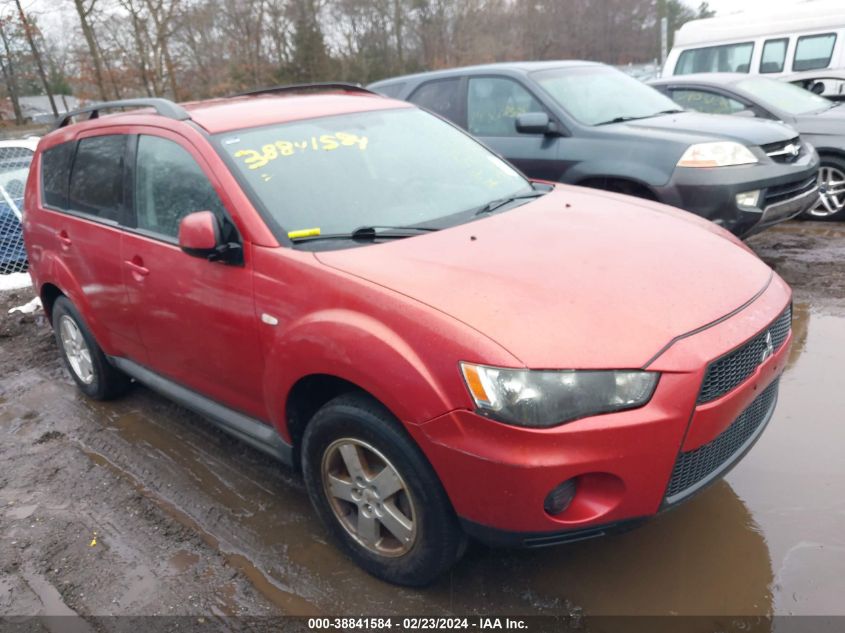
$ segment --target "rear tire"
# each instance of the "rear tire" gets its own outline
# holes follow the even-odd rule
[[[845,219],[845,159],[833,156],[822,156],[819,172],[819,186],[825,188],[825,191],[820,193],[820,199],[818,204],[804,213],[802,217],[809,220],[824,221],[836,221]]]
[[[455,563],[465,550],[466,538],[437,476],[415,443],[403,430],[400,423],[379,403],[362,394],[344,394],[332,400],[321,408],[307,425],[302,442],[302,469],[309,496],[323,523],[345,552],[367,572],[388,582],[409,586],[428,585]]]
[[[71,301],[63,296],[59,296],[55,301],[52,311],[52,322],[56,341],[63,361],[79,389],[87,396],[97,400],[107,400],[115,398],[123,394],[130,384],[130,379],[110,363],[90,332],[80,314]]]

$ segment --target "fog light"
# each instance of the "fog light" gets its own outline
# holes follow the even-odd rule
[[[745,207],[757,207],[760,197],[760,190],[754,190],[752,191],[743,192],[736,195],[736,202],[738,206]]]
[[[576,490],[576,483],[575,479],[570,479],[556,486],[547,496],[544,502],[544,508],[546,512],[551,515],[556,515],[561,513],[567,509],[575,496]]]

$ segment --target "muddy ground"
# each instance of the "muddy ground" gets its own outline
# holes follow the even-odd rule
[[[109,404],[81,398],[59,363],[52,336],[42,317],[6,314],[9,307],[29,301],[29,290],[0,296],[0,616],[133,614],[177,614],[214,619],[229,615],[320,614],[704,614],[716,622],[733,615],[808,614],[845,615],[845,467],[842,456],[845,443],[845,226],[796,222],[754,237],[749,244],[795,287],[795,339],[774,420],[755,448],[729,476],[694,500],[630,533],[541,551],[493,551],[475,546],[449,576],[425,591],[396,588],[367,576],[331,546],[311,510],[300,477],[144,388],[136,385],[127,397]]]

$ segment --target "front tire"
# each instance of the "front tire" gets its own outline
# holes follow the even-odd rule
[[[90,332],[80,314],[72,302],[62,295],[55,301],[52,312],[52,322],[56,341],[63,361],[80,391],[91,398],[99,400],[109,400],[117,397],[125,392],[130,382],[129,378],[110,363]]]
[[[456,562],[464,550],[466,539],[437,476],[419,449],[392,415],[377,402],[361,394],[347,394],[335,398],[320,409],[306,427],[302,443],[303,475],[310,499],[322,521],[335,539],[355,562],[372,575],[392,583],[409,586],[423,586],[429,584]]]
[[[820,194],[819,204],[804,213],[805,219],[827,221],[842,220],[845,216],[845,162],[842,158],[830,156],[822,156],[819,172],[819,186],[824,189]]]

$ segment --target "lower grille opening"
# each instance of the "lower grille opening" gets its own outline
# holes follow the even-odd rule
[[[715,473],[724,465],[731,461],[766,420],[777,396],[779,380],[775,380],[753,400],[751,404],[722,433],[709,443],[691,451],[680,453],[674,467],[666,494],[667,500],[671,499],[689,490]]]

